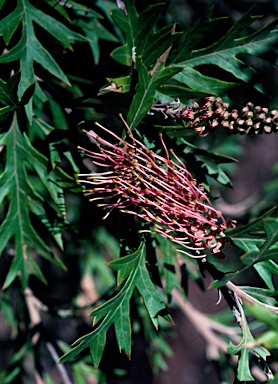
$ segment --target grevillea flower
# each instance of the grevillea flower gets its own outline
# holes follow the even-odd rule
[[[109,130],[97,123],[100,128],[111,135],[118,143],[113,144],[96,135],[93,131],[85,132],[98,147],[99,151],[95,152],[81,148],[97,167],[105,168],[104,172],[88,174],[80,174],[78,181],[91,187],[84,191],[85,195],[92,195],[91,201],[103,201],[97,205],[109,210],[105,217],[114,209],[134,215],[152,224],[154,228],[153,232],[171,240],[178,245],[178,251],[193,257],[204,257],[204,251],[208,250],[214,253],[220,252],[224,236],[223,232],[228,225],[221,213],[213,207],[202,185],[198,184],[182,162],[172,150],[168,151],[161,135],[161,142],[165,152],[165,158],[149,149],[134,137],[124,120],[126,126],[129,142],[125,141]]]
[[[244,107],[239,110],[234,109],[230,111],[228,109],[230,104],[222,102],[221,98],[207,97],[205,99],[206,103],[200,107],[196,102],[192,108],[186,107],[181,112],[180,118],[186,120],[190,120],[188,127],[193,129],[198,132],[200,136],[210,135],[213,134],[218,127],[223,127],[228,135],[237,133],[242,134],[255,135],[263,133],[273,133],[278,132],[278,111],[276,110],[269,111],[268,108],[264,108],[260,106],[255,106],[249,101]]]
[[[217,129],[223,127],[228,135],[235,134],[241,134],[256,135],[264,133],[278,133],[278,110],[270,110],[260,106],[255,106],[249,101],[244,107],[239,110],[235,109],[229,111],[229,104],[222,101],[221,98],[207,97],[204,99],[205,103],[201,106],[196,102],[191,106],[186,106],[181,109],[179,99],[176,99],[171,102],[162,103],[158,99],[151,108],[150,112],[158,111],[162,112],[166,119],[169,116],[183,121],[186,127],[198,132],[199,136],[213,135]]]

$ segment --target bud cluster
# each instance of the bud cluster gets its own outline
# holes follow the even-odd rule
[[[172,150],[168,150],[160,135],[166,158],[150,150],[134,137],[126,124],[129,142],[125,141],[101,125],[97,124],[100,128],[109,133],[118,141],[115,145],[98,136],[92,131],[86,133],[98,147],[99,151],[95,152],[82,148],[96,166],[106,168],[104,172],[79,175],[79,182],[92,187],[84,191],[85,195],[93,196],[89,201],[102,201],[98,206],[109,210],[105,217],[115,208],[123,212],[134,215],[148,222],[154,226],[153,232],[171,240],[179,246],[178,251],[193,257],[204,257],[201,251],[209,251],[216,253],[221,251],[224,236],[223,232],[231,223],[227,223],[221,213],[212,206],[203,186],[197,183],[184,164]],[[140,232],[150,232],[148,229]]]
[[[157,100],[151,110],[160,110],[166,117],[170,116],[174,118],[178,118],[184,121],[188,127],[199,133],[199,136],[213,135],[219,127],[223,127],[228,135],[235,134],[242,134],[255,135],[263,133],[267,133],[278,132],[278,110],[269,110],[260,106],[256,106],[249,102],[244,107],[239,110],[235,109],[228,111],[229,104],[222,102],[221,98],[205,97],[205,104],[201,106],[195,102],[193,106],[186,106],[180,110],[180,102],[176,99],[172,102],[159,104]],[[166,105],[163,111],[161,105]]]
[[[189,128],[193,128],[201,136],[213,134],[218,127],[224,127],[227,134],[254,134],[278,132],[278,111],[274,110],[269,112],[267,108],[263,108],[259,106],[255,106],[249,102],[240,110],[233,109],[232,111],[228,111],[229,104],[222,102],[221,98],[207,97],[205,99],[206,103],[200,107],[196,102],[193,107],[194,108],[186,107],[181,112],[180,118],[184,120],[189,120]]]

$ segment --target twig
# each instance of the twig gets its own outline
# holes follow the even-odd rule
[[[245,300],[250,303],[253,304],[255,303],[258,304],[267,309],[273,313],[278,314],[278,307],[275,307],[261,302],[253,297],[242,290],[237,286],[230,281],[225,284],[227,288],[236,294],[240,299]]]
[[[177,305],[187,318],[194,326],[197,331],[204,339],[209,345],[210,357],[216,359],[219,357],[218,350],[220,350],[227,354],[227,350],[228,344],[224,340],[215,333],[215,331],[219,332],[224,333],[237,342],[240,340],[235,329],[223,325],[210,319],[205,315],[197,310],[189,301],[185,301],[181,293],[176,289],[172,290],[172,295]]]
[[[228,344],[219,336],[214,332],[220,332],[229,336],[234,342],[238,343],[241,340],[235,328],[229,327],[212,320],[192,306],[190,302],[184,300],[183,296],[177,289],[173,289],[172,295],[176,303],[179,308],[195,328],[202,338],[206,341],[208,349],[208,356],[213,360],[217,360],[219,357],[219,350],[225,353],[227,353]],[[252,376],[261,381],[265,378],[265,374],[270,379],[272,374],[271,371],[263,373],[258,367],[252,367]],[[240,296],[234,292],[235,300],[238,307],[238,311],[242,317],[243,311],[240,301]],[[237,360],[237,356],[231,356],[232,361],[236,364]],[[229,289],[233,290],[233,284]]]
[[[46,346],[53,360],[56,364],[56,366],[61,376],[62,380],[64,384],[73,384],[70,378],[69,377],[67,372],[63,364],[58,364],[59,360],[59,357],[55,349],[51,343],[50,342],[46,342]]]
[[[259,202],[261,197],[260,195],[260,191],[256,191],[256,192],[244,200],[238,203],[234,204],[230,204],[225,201],[222,199],[216,202],[216,206],[224,215],[228,215],[234,218],[239,218],[243,216],[255,205]]]

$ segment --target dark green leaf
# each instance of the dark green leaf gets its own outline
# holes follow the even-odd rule
[[[149,48],[148,43],[149,36],[158,17],[162,9],[164,4],[160,3],[151,5],[143,12],[138,16],[137,12],[134,5],[134,0],[127,0],[126,4],[128,12],[128,16],[125,16],[123,12],[118,9],[114,9],[111,14],[113,19],[121,28],[125,32],[126,42],[123,46],[115,49],[111,54],[114,59],[119,61],[123,64],[130,65],[133,47],[135,49],[138,56],[144,57],[144,52]],[[159,45],[157,44],[154,50],[152,48],[153,60],[155,60],[164,52],[159,53]],[[165,51],[171,44],[171,38],[165,45]]]
[[[241,341],[235,346],[231,341],[228,348],[228,353],[233,355],[240,354],[237,371],[237,377],[239,381],[255,381],[250,371],[249,364],[249,352],[251,351],[253,352],[264,360],[271,354],[263,347],[257,347],[254,339],[250,331],[246,318],[242,309],[241,310],[241,326],[243,335]]]
[[[252,8],[238,20],[224,36],[210,46],[202,49],[193,49],[196,43],[206,36],[206,32],[211,22],[210,15],[197,26],[197,31],[193,27],[192,34],[192,38],[189,40],[190,50],[186,50],[182,44],[184,43],[182,36],[179,42],[179,46],[174,49],[170,59],[170,63],[174,62],[185,66],[184,70],[173,78],[195,89],[206,90],[208,94],[218,90],[218,94],[226,92],[229,88],[235,85],[232,83],[221,82],[217,79],[205,77],[195,69],[198,66],[209,64],[215,65],[230,73],[239,79],[246,82],[249,81],[254,71],[252,68],[244,66],[244,62],[236,56],[243,54],[257,56],[265,52],[278,41],[278,30],[273,30],[278,21],[274,20],[269,24],[252,34],[247,36],[241,37],[242,31],[252,23],[257,17],[251,17],[253,8]],[[196,32],[198,37],[194,42],[195,34]],[[195,86],[198,80],[199,86]],[[193,78],[189,75],[193,73]],[[213,83],[215,80],[215,88]]]
[[[21,0],[13,12],[9,15],[0,21],[0,31],[6,29],[6,25],[12,23],[10,29],[5,34],[5,39],[8,43],[19,22],[22,21],[22,34],[19,42],[0,57],[0,63],[5,63],[20,60],[21,78],[18,89],[18,94],[20,98],[27,89],[36,81],[34,71],[34,62],[38,63],[54,76],[68,84],[69,84],[67,77],[50,53],[45,49],[37,38],[34,29],[34,23],[38,23],[41,27],[47,31],[66,48],[71,48],[71,43],[73,40],[82,41],[87,41],[87,39],[65,27],[62,23],[36,8],[27,0]],[[30,105],[26,110],[30,122],[32,113]]]
[[[78,26],[84,31],[86,37],[88,38],[89,42],[94,58],[95,65],[96,64],[98,64],[100,58],[100,54],[99,41],[101,39],[114,42],[118,42],[119,40],[103,26],[97,18],[92,18],[87,22],[81,19],[78,20],[76,24]]]
[[[171,67],[165,68],[164,63],[161,63],[157,71],[151,76],[148,71],[142,60],[137,60],[138,75],[139,77],[137,90],[130,107],[127,119],[127,123],[128,123],[131,129],[135,129],[142,119],[145,116],[152,105],[154,100],[154,96],[157,89],[161,85],[168,79],[183,68],[177,67]]]
[[[55,257],[50,257],[51,253],[49,248],[44,242],[36,231],[31,222],[30,217],[31,212],[39,216],[46,225],[50,225],[50,230],[53,230],[53,236],[61,247],[62,245],[60,231],[54,231],[47,219],[44,208],[44,200],[34,189],[28,178],[26,166],[27,162],[31,168],[34,169],[56,205],[64,206],[63,194],[61,188],[56,184],[57,177],[48,175],[46,171],[47,160],[33,148],[26,136],[21,134],[15,116],[13,122],[8,132],[0,136],[0,142],[6,149],[6,157],[7,159],[4,171],[1,176],[0,181],[1,186],[0,203],[7,197],[9,198],[9,208],[6,216],[0,227],[0,252],[1,254],[10,239],[14,238],[15,244],[15,253],[12,264],[4,283],[6,289],[12,282],[20,274],[23,287],[26,287],[29,275],[34,274],[38,276],[41,280],[45,281],[43,276],[34,259],[32,253],[35,249],[37,254],[51,260],[62,267],[63,265],[59,259]],[[54,183],[49,182],[48,179],[52,179]]]
[[[64,362],[70,360],[89,346],[91,353],[95,367],[97,367],[100,361],[104,346],[105,335],[111,325],[114,324],[119,349],[124,351],[129,357],[131,353],[131,333],[129,301],[135,287],[137,287],[140,293],[155,326],[157,326],[157,315],[166,308],[159,295],[155,289],[149,277],[145,263],[145,246],[142,242],[137,251],[130,255],[111,262],[110,264],[114,269],[118,270],[118,281],[122,282],[126,279],[125,283],[117,295],[92,311],[89,315],[94,316],[94,322],[97,326],[95,330],[89,334],[82,337],[74,343],[74,348],[68,352],[61,358],[60,362]],[[164,318],[169,319],[168,314]]]
[[[266,240],[258,251],[254,251],[248,252],[241,257],[242,262],[247,265],[254,264],[261,261],[272,259],[277,257],[278,248],[277,244],[275,248],[270,247],[275,244],[278,240],[278,219],[272,218],[266,218],[262,220],[263,227],[265,231],[266,235]]]
[[[20,79],[20,73],[17,73],[11,77],[10,78],[6,84],[4,81],[0,79],[0,103],[9,106],[14,106],[17,104],[18,100],[17,92],[18,86]]]
[[[189,66],[185,68],[181,72],[174,76],[174,79],[178,81],[183,84],[185,84],[189,87],[200,92],[206,93],[206,95],[211,94],[216,96],[224,93],[228,90],[236,87],[240,84],[237,83],[224,81],[204,75],[197,70]]]
[[[270,290],[275,290],[272,279],[272,275],[278,275],[278,266],[274,261],[270,260],[266,260],[266,261],[259,262],[254,265],[254,268]]]
[[[199,98],[204,97],[208,95],[208,92],[204,92],[196,89],[193,89],[186,87],[175,85],[165,84],[161,86],[160,86],[158,90],[158,93],[160,93],[164,95],[170,96],[172,99],[179,98],[182,103],[187,104],[189,99],[194,98]]]
[[[0,22],[0,35],[2,35],[5,43],[8,45],[14,33],[18,27],[23,16],[23,12],[21,7],[19,3],[18,5],[13,12],[12,12]]]

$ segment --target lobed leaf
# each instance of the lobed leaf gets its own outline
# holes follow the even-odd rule
[[[142,119],[146,115],[153,103],[154,99],[155,93],[159,86],[163,84],[166,80],[170,78],[176,73],[182,69],[181,67],[167,67],[166,69],[164,63],[161,63],[157,71],[151,76],[148,71],[144,63],[141,59],[137,57],[138,81],[138,86],[130,107],[127,118],[127,123],[130,127],[130,129],[135,129]]]
[[[22,31],[20,41],[0,57],[0,63],[6,63],[20,60],[21,77],[18,88],[18,94],[20,98],[24,93],[36,80],[34,70],[34,62],[36,62],[57,78],[68,84],[69,84],[67,77],[54,58],[51,53],[44,48],[36,36],[33,24],[37,23],[54,37],[66,48],[72,49],[71,45],[72,41],[88,41],[85,37],[71,30],[61,23],[32,5],[28,0],[18,0],[17,5],[13,12],[0,21],[0,34],[2,34],[7,45],[13,36],[20,22],[22,23]],[[25,108],[30,122],[31,121],[32,109],[30,105]],[[39,97],[40,93],[37,89],[36,93]]]
[[[95,367],[98,366],[102,355],[105,343],[105,336],[110,326],[114,324],[119,350],[124,351],[130,358],[131,352],[131,331],[129,302],[134,289],[138,289],[154,324],[157,328],[157,317],[165,308],[161,298],[155,289],[150,279],[145,263],[145,246],[142,242],[137,250],[131,255],[110,262],[110,266],[118,271],[118,282],[122,282],[126,280],[119,293],[114,297],[103,304],[99,307],[90,312],[90,316],[94,316],[95,329],[91,333],[80,338],[73,345],[73,349],[65,354],[60,360],[61,363],[70,360],[79,354],[86,348],[90,348],[92,359]],[[167,315],[164,318],[169,319]]]
[[[30,215],[32,213],[38,216],[41,221],[51,230],[59,245],[62,247],[62,243],[59,234],[59,228],[54,228],[47,218],[44,206],[44,198],[35,191],[29,178],[27,169],[33,169],[41,179],[42,182],[52,198],[54,206],[64,207],[64,203],[62,190],[57,184],[57,174],[59,178],[61,173],[48,175],[46,171],[47,159],[34,149],[27,137],[20,132],[15,115],[12,124],[8,132],[0,136],[0,142],[6,149],[6,162],[4,170],[0,178],[0,204],[8,198],[9,202],[7,214],[0,227],[0,252],[1,254],[10,240],[14,238],[15,246],[15,251],[12,263],[4,283],[4,288],[6,288],[14,281],[17,276],[21,276],[22,285],[25,289],[27,285],[29,274],[34,274],[43,281],[46,282],[35,260],[34,255],[39,255],[55,263],[60,266],[64,267],[63,263],[55,256],[50,257],[51,253],[49,248],[41,238],[32,224]]]
[[[267,359],[265,358],[271,354],[263,347],[255,347],[255,341],[251,333],[245,316],[243,310],[241,310],[241,318],[242,338],[239,343],[235,346],[231,341],[228,347],[228,353],[234,355],[238,354],[240,355],[238,363],[237,373],[237,377],[239,381],[255,381],[251,373],[249,366],[249,353],[252,352],[257,356],[265,360]]]
[[[251,15],[254,7],[252,7],[232,26],[228,32],[217,41],[208,47],[199,49],[194,49],[195,45],[206,36],[206,32],[212,23],[216,25],[218,20],[210,20],[211,10],[205,19],[201,20],[201,22],[186,35],[190,49],[186,49],[183,45],[185,42],[185,37],[180,37],[176,45],[173,49],[169,59],[169,64],[185,65],[184,69],[172,78],[188,86],[202,91],[206,90],[208,94],[218,91],[218,95],[235,86],[235,83],[226,83],[212,77],[205,76],[196,68],[202,65],[215,65],[228,72],[241,81],[248,82],[254,72],[252,68],[245,66],[243,61],[237,57],[241,54],[247,54],[253,56],[257,56],[265,52],[278,41],[278,30],[274,29],[277,23],[276,19],[264,27],[254,33],[247,36],[241,37],[241,32],[258,18]],[[196,34],[197,38],[195,43]]]
[[[154,45],[149,41],[151,34],[151,32],[162,9],[164,4],[160,3],[150,5],[145,11],[138,15],[134,4],[134,0],[128,0],[126,3],[128,13],[127,17],[120,9],[112,9],[111,15],[113,19],[121,28],[125,33],[126,41],[124,45],[115,49],[111,54],[111,56],[122,64],[129,66],[131,62],[132,50],[135,49],[138,56],[145,57],[147,50],[151,48],[154,62],[163,52],[159,53],[160,49],[158,44]],[[167,49],[171,44],[171,38],[169,42],[164,34],[164,43]],[[169,30],[167,34],[172,34]]]

